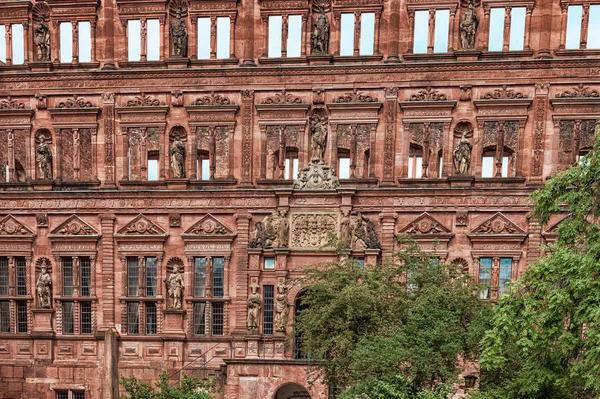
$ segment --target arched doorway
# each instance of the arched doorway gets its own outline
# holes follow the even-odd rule
[[[294,383],[290,383],[282,386],[277,391],[275,395],[274,399],[310,399],[310,395],[306,389],[302,386]]]

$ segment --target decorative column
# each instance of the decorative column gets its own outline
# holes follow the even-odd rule
[[[234,59],[235,57],[236,59],[235,44],[236,43],[235,36],[235,30],[236,32],[235,26],[236,20],[236,16],[231,16],[230,19],[230,58]]]
[[[233,307],[235,310],[235,327],[234,331],[241,334],[246,334],[247,328],[246,322],[247,312],[247,306],[246,302],[247,294],[248,254],[249,238],[249,225],[252,215],[244,213],[234,215],[237,225],[237,253],[236,286],[236,299]]]
[[[310,37],[311,29],[310,22],[311,20],[308,15],[302,13],[302,25],[305,32],[302,39],[303,41],[301,45],[301,56],[304,57],[311,52],[311,41]]]
[[[331,48],[333,55],[338,55],[339,57],[340,51],[340,47],[341,25],[341,13],[335,12],[333,15],[333,23],[331,29]]]
[[[531,180],[534,181],[541,182],[543,178],[543,169],[544,147],[546,123],[546,113],[548,102],[549,84],[536,84],[534,107],[534,121],[533,144],[533,153],[531,171]]]
[[[29,31],[29,22],[23,22],[24,38],[24,63],[26,64],[30,61],[29,46],[30,48]],[[9,29],[7,25],[5,29]]]
[[[377,11],[375,12],[374,33],[375,37],[374,38],[374,54],[379,56],[380,52],[380,37],[381,15],[381,11]]]
[[[6,131],[8,143],[8,178],[10,182],[16,181],[15,171],[14,156],[14,134],[12,129],[7,129]]]
[[[244,30],[245,36],[241,39],[244,44],[244,49],[243,60],[241,66],[252,67],[256,66],[254,59],[254,0],[243,0],[242,9],[244,9],[246,14],[245,21],[242,25],[246,28]]]
[[[509,51],[510,47],[510,31],[512,12],[512,8],[510,7],[505,7],[504,29],[503,38],[503,46],[502,50],[505,51]]]
[[[147,22],[145,18],[142,18],[140,22],[141,28],[141,42],[140,47],[141,61],[147,61]]]
[[[582,7],[582,21],[581,25],[580,44],[580,48],[582,49],[586,49],[587,45],[587,41],[589,21],[589,14],[590,4],[588,3],[584,3]]]
[[[96,62],[97,58],[96,50],[97,46],[97,41],[96,28],[97,24],[96,21],[90,21],[91,29],[91,41],[90,45],[91,47],[91,62]]]
[[[72,21],[72,62],[73,64],[77,64],[79,60],[78,47],[79,38],[78,23],[77,21]]]
[[[253,142],[252,138],[253,132],[253,118],[254,96],[254,90],[243,90],[241,94],[242,96],[242,154],[241,165],[242,173],[241,186],[252,186],[252,170]]]
[[[533,7],[532,5],[528,5],[526,8],[525,30],[524,37],[524,49],[526,50],[530,50],[531,23],[531,22]]]
[[[356,173],[356,157],[357,135],[357,124],[352,124],[350,132],[351,136],[350,135],[351,140],[350,149],[350,178],[352,179],[356,178],[355,171]]]
[[[354,16],[354,24],[353,22],[354,29],[354,49],[353,53],[354,57],[359,55],[360,45],[360,30],[361,18],[362,14],[358,11],[355,11]]]
[[[572,164],[576,162],[580,147],[581,135],[581,129],[582,119],[577,119],[579,120],[575,120],[573,132],[573,149],[571,153],[571,158],[570,163]]]
[[[560,5],[561,9],[561,36],[559,49],[565,49],[566,40],[566,36],[567,34],[566,30],[568,11],[568,3],[562,3],[562,1]]]
[[[211,15],[210,20],[210,58],[212,59],[216,59],[216,54],[217,40],[216,36],[217,32],[217,28],[216,17]]]
[[[429,121],[424,123],[423,140],[423,144],[422,175],[423,178],[428,178],[428,171],[430,159],[430,140],[431,136],[430,131],[430,125]]]
[[[115,144],[114,130],[115,102],[115,93],[103,93],[103,102],[102,111],[104,127],[104,152],[105,157],[104,164],[105,168],[104,187],[115,187],[115,158],[114,154]],[[126,156],[126,152],[120,155],[122,156]]]
[[[198,42],[197,33],[198,35],[197,18],[191,18],[191,31],[189,35],[188,46],[188,55],[189,53],[191,59],[193,60],[197,59]]]
[[[496,147],[496,170],[495,177],[501,177],[502,175],[503,149],[504,151],[504,120],[498,122],[497,140]]]
[[[6,65],[12,65],[12,25],[10,24],[6,24],[5,27],[5,38],[6,60]]]
[[[386,62],[400,62],[399,53],[399,38],[400,16],[399,12],[400,8],[400,4],[399,0],[392,0],[390,7],[391,11],[389,23],[389,36],[388,44],[389,54]]]
[[[112,1],[104,1],[101,8],[103,16],[100,20],[101,33],[104,40],[104,58],[105,60],[102,69],[107,70],[115,69],[114,61],[115,47],[114,10]],[[96,61],[96,49],[97,37],[95,28],[95,21],[92,22],[93,52],[93,61]],[[127,32],[125,29],[124,33],[125,41],[127,36]]]
[[[525,134],[525,130],[526,120],[518,120],[518,128],[517,145],[516,154],[521,154],[523,153]],[[516,177],[523,177],[523,157],[515,155],[516,160],[515,164],[515,168],[516,172],[515,173]]]
[[[286,56],[287,58],[287,44],[289,24],[288,20],[288,16],[287,14],[282,16],[282,31],[281,38],[282,36],[281,53],[281,57],[285,58]]]
[[[216,132],[216,126],[210,126],[208,131],[209,135],[209,159],[210,167],[209,165],[210,172],[209,179],[214,181],[214,176],[216,168],[216,142],[215,138]]]
[[[101,298],[102,314],[102,323],[101,330],[108,330],[115,327],[115,299],[116,295],[114,278],[115,274],[114,240],[113,238],[115,222],[115,214],[100,214],[101,228],[101,234],[100,245],[102,256],[102,264],[101,268],[102,274],[101,281],[101,292],[99,296]]]
[[[261,15],[262,24],[263,30],[263,49],[262,57],[268,57],[268,40],[269,34],[268,36],[269,28],[269,17],[266,15]]]
[[[365,173],[368,168],[368,178],[376,179],[375,169],[376,149],[377,139],[376,134],[377,130],[376,128],[376,124],[372,124],[370,130],[369,135],[370,139],[369,148],[369,163],[364,165]]]
[[[55,160],[62,159],[62,154],[64,153],[62,147],[62,129],[59,129],[55,132],[56,142],[53,149],[53,161]],[[59,182],[62,182],[62,166],[60,162],[52,162],[53,173],[52,177]]]
[[[477,35],[482,38],[483,44],[482,42],[482,47],[484,51],[488,51],[489,39],[490,14],[491,10],[490,6],[488,5],[484,5],[484,20],[482,26],[478,29],[484,34]]]
[[[162,45],[159,46],[159,59],[162,61],[170,57],[170,43],[169,26],[168,24],[169,20],[164,17],[159,17],[159,37],[162,37]]]
[[[409,35],[408,47],[407,52],[408,54],[412,54],[414,50],[414,26],[415,10],[413,9],[408,9],[409,25],[408,31]]]
[[[74,177],[75,181],[80,181],[80,136],[78,128],[73,128],[73,157]]]
[[[430,9],[428,12],[428,38],[427,53],[432,55],[434,47],[435,19],[435,9]]]
[[[449,18],[449,27],[450,31],[449,35],[448,52],[453,52],[455,48],[455,44],[456,32],[457,30],[455,25],[456,23],[456,13],[457,9],[456,7],[452,7],[451,9],[450,7]]]
[[[54,62],[59,62],[60,58],[60,48],[59,25],[58,21],[52,20],[50,24],[51,30],[50,34],[51,38],[50,49],[50,60],[53,60],[52,56],[54,52]]]

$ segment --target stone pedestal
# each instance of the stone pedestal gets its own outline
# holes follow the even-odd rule
[[[330,55],[308,55],[307,58],[309,62],[310,65],[324,65],[331,64],[333,59],[334,58]]]
[[[259,357],[259,348],[260,336],[252,334],[256,332],[254,330],[250,330],[249,333],[254,335],[252,335],[247,336],[246,340],[247,342],[246,359],[258,359]]]
[[[47,72],[51,70],[53,65],[52,62],[48,61],[33,61],[35,62],[31,62],[28,64],[31,71],[36,72]]]
[[[189,64],[189,59],[185,58],[172,58],[174,59],[169,59],[165,61],[168,69],[178,69],[187,68]]]
[[[188,179],[184,178],[173,178],[169,179],[166,179],[165,181],[169,190],[186,190],[188,185]]]
[[[35,191],[51,191],[53,187],[54,183],[52,180],[36,180],[32,182]]]
[[[185,338],[184,323],[184,318],[186,311],[179,309],[169,309],[164,311],[164,315],[163,334],[169,338],[176,339],[181,339]]]
[[[31,335],[37,338],[50,338],[54,336],[54,331],[52,327],[52,321],[54,310],[52,309],[47,309],[36,309],[32,310],[33,316],[33,329]]]
[[[480,55],[481,55],[481,51],[480,50],[470,49],[465,49],[463,50],[457,50],[455,53],[456,57],[458,61],[477,61]]]
[[[467,188],[472,186],[474,181],[474,177],[473,176],[465,175],[457,175],[453,176],[450,176],[448,179],[452,188],[459,187],[465,187]]]

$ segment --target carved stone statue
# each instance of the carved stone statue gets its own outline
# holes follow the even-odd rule
[[[36,290],[38,305],[38,307],[43,308],[51,308],[51,277],[47,270],[48,265],[46,260],[44,259],[41,265],[41,272],[36,283]]]
[[[185,147],[178,134],[176,134],[173,140],[173,143],[170,150],[170,163],[173,176],[177,178],[181,178],[185,177],[184,161]]]
[[[34,42],[36,46],[37,50],[37,59],[40,61],[50,61],[50,45],[49,43],[50,33],[48,25],[45,22],[43,16],[40,16],[38,24],[34,27]]]
[[[188,35],[186,27],[185,22],[182,18],[182,11],[180,7],[177,11],[176,18],[171,24],[170,29],[171,29],[172,49],[174,56],[183,57],[187,57]]]
[[[184,283],[183,278],[181,274],[177,265],[175,265],[172,272],[167,281],[167,290],[169,297],[171,300],[172,308],[177,309],[181,309],[182,305],[182,299],[184,287]]]
[[[262,300],[260,296],[257,291],[257,285],[251,285],[251,293],[248,297],[247,304],[248,308],[247,319],[247,326],[248,330],[254,333],[258,332],[260,310],[262,306]]]
[[[328,21],[323,7],[319,5],[319,14],[313,26],[313,31],[311,34],[311,39],[312,53],[316,55],[324,55],[328,54],[328,48],[330,32],[330,25]]]
[[[36,159],[38,166],[40,179],[49,180],[52,178],[52,154],[46,142],[46,138],[42,133],[38,139],[39,143],[36,150],[37,155]]]
[[[281,210],[268,216],[260,222],[255,223],[254,227],[253,236],[249,244],[251,248],[261,248],[265,249],[272,248],[284,248],[288,247],[289,235],[289,225],[284,211]]]
[[[382,249],[375,230],[375,224],[368,218],[360,213],[353,215],[345,213],[340,224],[340,240],[344,242],[350,249]]]
[[[463,17],[460,24],[460,32],[462,49],[473,49],[475,45],[475,41],[476,33],[478,25],[478,17],[476,16],[474,6],[472,2],[469,2],[468,8]]]
[[[284,284],[280,283],[277,287],[277,294],[275,298],[274,309],[275,307],[275,316],[274,321],[275,331],[285,333],[288,319],[289,309],[289,303],[287,295],[286,288]]]
[[[462,137],[455,149],[453,153],[453,158],[455,173],[459,175],[466,175],[469,169],[471,160],[472,145],[466,138],[466,132],[463,132]]]
[[[311,118],[310,122],[311,138],[311,143],[312,157],[314,158],[323,159],[327,136],[327,119],[324,117],[320,117],[316,115]]]

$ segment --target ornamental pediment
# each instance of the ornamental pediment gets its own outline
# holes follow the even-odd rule
[[[219,94],[211,93],[197,98],[190,105],[186,105],[185,108],[188,113],[190,125],[197,124],[235,124],[235,116],[239,108],[229,97]]]
[[[260,120],[271,120],[286,121],[290,124],[305,122],[307,112],[310,106],[304,99],[283,89],[281,92],[264,96],[255,106]]]
[[[554,119],[564,119],[565,116],[581,117],[583,114],[592,118],[597,118],[600,114],[600,91],[591,87],[580,84],[578,86],[565,89],[560,89],[556,92],[555,97],[550,99],[551,108],[555,111],[553,114]]]
[[[91,226],[76,215],[72,215],[51,232],[51,236],[66,237],[77,237],[81,238],[85,236],[90,237],[98,237],[99,235],[98,231]]]
[[[511,235],[526,236],[526,233],[518,226],[503,214],[499,212],[494,215],[483,222],[469,233],[469,237],[474,236],[504,236]]]
[[[527,115],[527,111],[533,100],[531,96],[516,89],[505,85],[500,88],[492,89],[488,91],[483,91],[478,100],[474,100],[473,102],[478,111],[478,115],[483,116],[488,115],[492,116],[507,117],[518,115]]]
[[[210,214],[207,214],[198,221],[182,234],[184,241],[186,238],[201,237],[224,237],[231,238],[234,236],[234,232],[228,227]]]
[[[561,223],[569,217],[570,216],[566,216],[566,217],[561,218],[557,221],[556,221],[544,230],[542,233],[547,242],[554,242],[558,237],[558,229]]]
[[[407,225],[398,232],[404,234],[408,234],[415,237],[420,236],[446,235],[452,232],[429,214],[425,212],[412,222]]]
[[[140,214],[118,231],[118,235],[122,237],[145,237],[149,236],[162,237],[166,238],[167,232],[155,223],[146,218],[144,215]]]
[[[30,229],[11,215],[8,215],[1,220],[0,221],[0,236],[21,237],[26,237],[31,238],[36,234]]]
[[[0,99],[0,126],[31,125],[31,118],[34,112],[31,108],[29,100],[25,99],[16,99],[9,96],[8,97]]]

